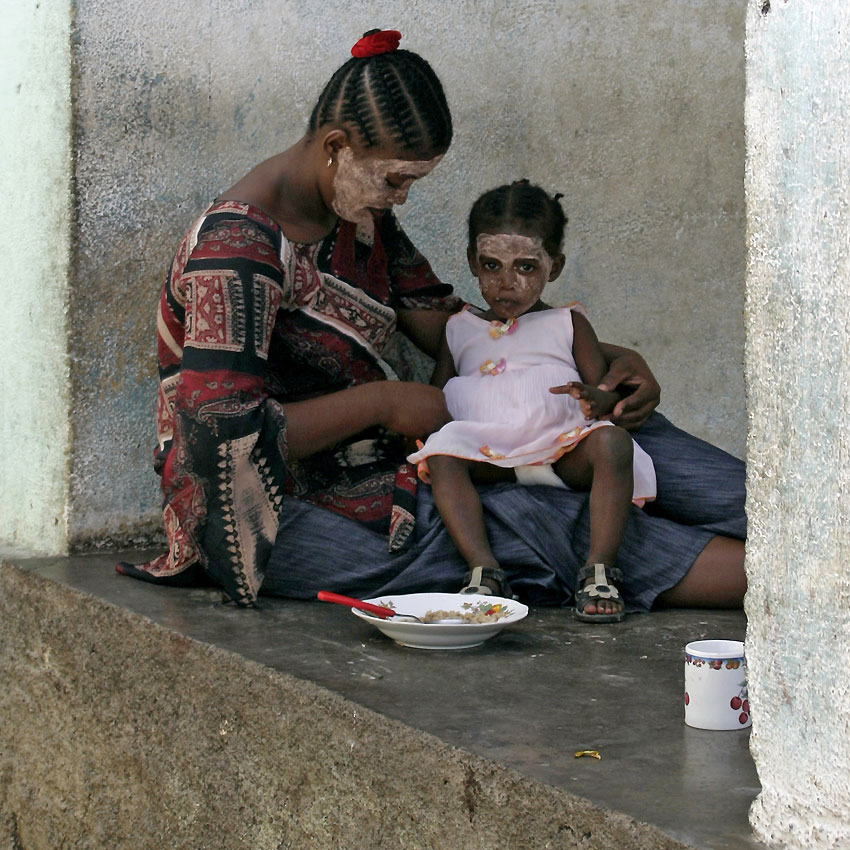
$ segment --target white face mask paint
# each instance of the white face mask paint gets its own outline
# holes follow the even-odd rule
[[[366,156],[356,157],[351,147],[343,147],[338,154],[338,166],[333,182],[334,194],[333,209],[342,219],[369,226],[371,222],[371,210],[388,208],[405,203],[410,187],[416,179],[420,179],[430,173],[442,159],[442,155],[426,161],[414,161],[395,159],[382,159]]]
[[[530,237],[514,233],[493,234],[483,233],[478,235],[476,242],[476,266],[481,292],[491,310],[500,318],[505,319],[521,316],[537,303],[550,276],[554,261],[544,247],[541,237]]]

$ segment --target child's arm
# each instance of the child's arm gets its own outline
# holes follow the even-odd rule
[[[586,419],[598,418],[611,412],[620,400],[619,393],[599,389],[597,385],[609,369],[595,333],[589,321],[583,314],[572,311],[573,327],[573,355],[579,372],[584,383],[572,382],[566,385],[567,392],[579,401]]]
[[[431,385],[442,389],[449,380],[457,375],[452,355],[446,337],[445,328],[443,330],[436,357],[436,362],[431,381]]]

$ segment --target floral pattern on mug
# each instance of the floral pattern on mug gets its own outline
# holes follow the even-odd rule
[[[724,666],[728,669],[738,669],[744,665],[745,661],[744,657],[732,659],[712,659],[704,658],[686,653],[685,655],[687,664],[692,664],[697,667],[708,666],[712,669],[721,670]]]

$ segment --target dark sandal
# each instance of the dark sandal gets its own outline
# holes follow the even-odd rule
[[[575,611],[577,619],[585,622],[606,623],[621,622],[625,616],[625,607],[619,591],[616,585],[623,582],[622,572],[617,568],[600,563],[592,565],[586,565],[577,572],[575,595]],[[619,612],[606,614],[592,614],[584,612],[589,605],[605,599],[618,600],[623,607]],[[592,579],[592,583],[588,583],[588,579]]]
[[[513,600],[519,599],[512,591],[504,571],[499,568],[478,566],[467,572],[464,577],[464,587],[460,590],[460,594],[477,594],[507,598]],[[484,584],[485,579],[488,583]]]
[[[158,576],[140,569],[136,566],[127,562],[119,562],[114,566],[117,573],[147,582],[161,585],[183,587],[191,587],[212,586],[213,582],[199,564],[193,564],[181,572],[171,576]]]

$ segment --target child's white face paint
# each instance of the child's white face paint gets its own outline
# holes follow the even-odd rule
[[[428,175],[442,159],[442,155],[426,161],[414,161],[395,159],[383,159],[366,156],[356,157],[351,147],[343,147],[338,154],[338,167],[333,181],[334,197],[332,204],[334,211],[344,220],[367,225],[371,224],[371,210],[387,209],[395,205],[401,205],[405,203],[410,188],[414,181]]]
[[[476,242],[476,266],[481,292],[491,310],[502,320],[522,315],[537,303],[550,276],[554,261],[543,246],[542,239],[513,233],[483,234],[478,235]]]

